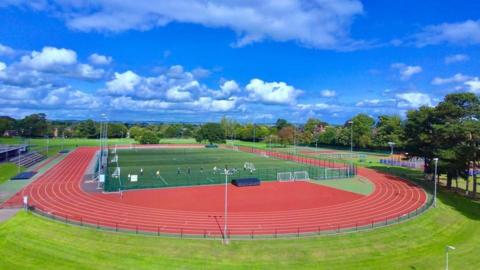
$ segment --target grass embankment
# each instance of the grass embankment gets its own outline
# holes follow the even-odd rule
[[[2,163],[4,164],[0,164],[0,184],[4,183],[19,172],[19,167],[12,163]],[[25,169],[22,167],[20,167],[20,172],[21,172]]]
[[[453,245],[457,249],[450,253],[450,269],[478,269],[480,265],[480,258],[477,253],[480,245],[480,205],[457,195],[441,193],[439,198],[438,207],[409,222],[367,232],[343,235],[301,239],[250,241],[234,241],[228,246],[222,245],[219,241],[175,239],[171,239],[111,233],[77,227],[49,220],[23,212],[5,223],[0,224],[0,269],[247,269],[418,269],[444,269],[445,245]]]

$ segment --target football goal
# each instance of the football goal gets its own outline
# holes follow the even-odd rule
[[[120,167],[116,167],[112,175],[113,178],[119,178],[120,176],[121,171]]]
[[[277,175],[277,181],[284,182],[292,181],[294,180],[291,172],[278,172]]]
[[[297,181],[309,181],[310,179],[309,180],[309,175],[307,171],[295,171],[294,174],[294,180]]]
[[[244,165],[244,169],[252,172],[256,170],[256,169],[253,163],[251,162],[245,162]]]

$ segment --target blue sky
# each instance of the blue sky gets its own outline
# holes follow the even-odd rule
[[[357,113],[366,113],[374,117],[383,114],[397,114],[403,116],[407,110],[423,105],[434,106],[445,94],[460,91],[480,92],[480,50],[480,1],[375,1],[343,0],[223,1],[219,0],[151,1],[142,0],[108,1],[36,1],[5,0],[0,4],[0,115],[19,117],[36,112],[45,112],[52,119],[98,119],[101,113],[107,113],[111,120],[214,121],[225,115],[243,122],[274,122],[278,117],[301,123],[311,116],[332,123],[341,123]]]

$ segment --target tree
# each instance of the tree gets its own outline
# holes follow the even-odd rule
[[[131,139],[132,138],[137,141],[140,141],[140,139],[144,132],[144,129],[142,127],[138,126],[132,126],[129,131],[129,135]]]
[[[321,124],[321,121],[318,119],[313,118],[309,118],[305,124],[304,129],[305,132],[313,133],[317,127],[317,126]]]
[[[403,147],[403,142],[402,140],[403,134],[402,119],[398,116],[380,115],[376,124],[376,128],[375,133],[373,139],[373,144],[378,147],[384,147],[388,145],[388,142],[394,142],[397,147]]]
[[[144,131],[140,138],[140,143],[143,144],[157,144],[159,143],[159,139],[154,132],[150,130],[145,130],[147,131]]]
[[[371,117],[365,114],[359,114],[350,120],[354,123],[352,124],[353,132],[353,141],[354,145],[363,148],[370,146],[372,141],[372,129],[375,122]],[[349,126],[348,121],[345,127]]]
[[[434,112],[435,122],[433,126],[433,135],[436,146],[435,154],[442,160],[442,164],[441,169],[447,173],[447,186],[451,187],[452,178],[460,173],[467,179],[467,193],[468,191],[468,175],[461,173],[468,171],[469,167],[478,168],[479,137],[480,123],[479,124],[480,114],[480,100],[474,93],[457,93],[447,95],[444,100],[437,105]],[[475,173],[473,176],[473,194],[474,198],[476,194],[476,186],[477,178]]]
[[[108,126],[108,131],[107,129],[108,137],[111,138],[122,138],[126,137],[128,131],[127,127],[123,124],[115,123],[109,123]]]
[[[281,144],[285,145],[290,144],[292,144],[294,139],[294,130],[292,126],[285,126],[280,130],[278,132],[278,136]]]
[[[279,119],[277,120],[275,125],[277,130],[279,131],[283,128],[290,125],[287,121],[288,120],[283,119]]]
[[[225,136],[225,132],[222,128],[220,124],[216,123],[206,123],[199,129],[195,135],[195,138],[197,142],[207,141],[211,144],[216,143],[224,143],[226,138]]]
[[[432,173],[431,162],[434,156],[435,146],[433,135],[434,109],[426,106],[422,106],[416,110],[411,110],[407,112],[407,118],[404,131],[405,135],[405,148],[408,153],[408,156],[422,157],[425,160],[424,173]]]
[[[89,119],[81,122],[77,125],[75,127],[74,134],[76,137],[91,138],[97,138],[98,136],[97,128],[94,121]]]
[[[336,144],[337,132],[337,128],[336,128],[332,126],[327,126],[329,127],[326,127],[324,132],[319,134],[318,137],[318,143],[325,144]]]
[[[3,135],[6,130],[9,130],[14,129],[16,121],[16,120],[10,117],[6,116],[1,116],[0,119],[0,136],[4,136]]]
[[[182,126],[178,124],[171,124],[173,125],[168,125],[166,129],[164,130],[163,134],[165,138],[175,138],[180,136],[181,134],[181,130]]]
[[[48,134],[48,124],[46,119],[46,115],[42,113],[38,113],[40,114],[34,114],[27,116],[20,121],[20,126],[23,131],[22,133],[24,136],[35,137],[43,137]]]

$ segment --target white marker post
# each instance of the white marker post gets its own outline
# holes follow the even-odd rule
[[[23,203],[25,210],[28,210],[28,197],[29,196],[25,195],[23,197]]]

